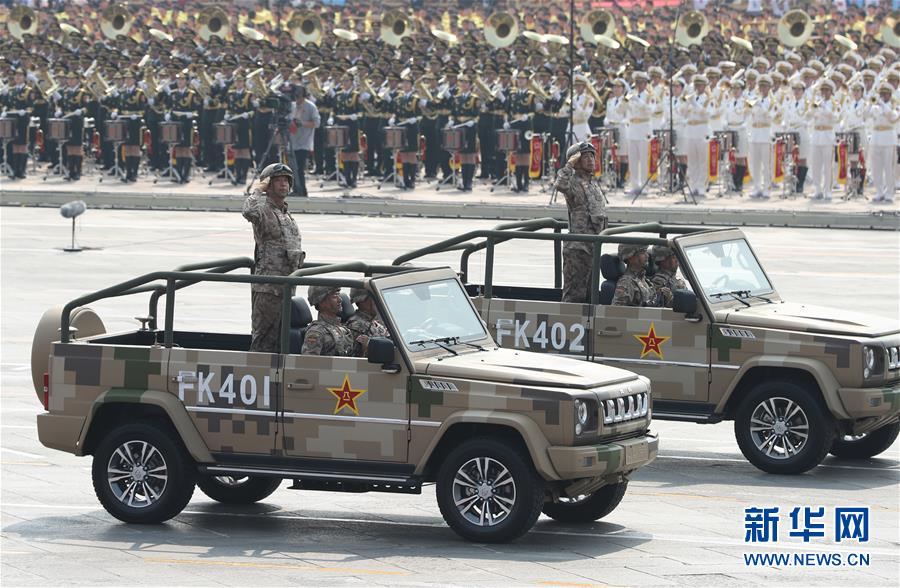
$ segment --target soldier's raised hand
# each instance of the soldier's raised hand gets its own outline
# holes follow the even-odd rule
[[[580,160],[581,156],[581,152],[575,154],[568,159],[567,164],[573,167],[575,167]]]

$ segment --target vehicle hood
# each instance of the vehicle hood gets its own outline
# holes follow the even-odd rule
[[[548,354],[493,348],[486,351],[466,352],[456,356],[429,357],[416,361],[416,370],[430,376],[495,382],[523,386],[536,386],[581,389],[587,389],[629,381],[637,379],[636,374],[614,367]]]
[[[898,332],[898,325],[887,319],[870,315],[825,307],[784,302],[773,304],[759,304],[749,307],[724,309],[716,313],[716,321],[731,325],[852,336],[878,337]]]

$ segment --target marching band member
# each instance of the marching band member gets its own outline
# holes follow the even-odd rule
[[[532,125],[532,118],[535,111],[542,108],[542,104],[536,101],[534,94],[528,88],[528,75],[522,68],[516,76],[516,89],[510,92],[507,104],[508,121],[503,128],[513,128],[519,131],[518,149],[516,155],[515,175],[517,192],[528,192],[529,180],[530,147],[529,142],[526,138],[526,133],[533,130]]]
[[[136,182],[141,154],[141,132],[142,118],[147,105],[147,98],[142,89],[137,87],[135,73],[129,70],[125,70],[123,84],[115,102],[115,117],[126,120],[127,130],[124,146],[125,160],[126,182]]]
[[[416,177],[418,173],[417,157],[418,149],[419,122],[422,106],[427,103],[424,99],[419,97],[413,90],[412,80],[407,76],[401,77],[400,92],[393,101],[393,116],[389,122],[390,127],[395,122],[406,129],[406,148],[400,152],[403,172],[403,181],[405,189],[414,189]]]
[[[740,80],[731,81],[730,93],[722,102],[724,130],[732,132],[735,161],[734,167],[731,171],[734,190],[738,193],[742,192],[744,178],[747,170],[748,138],[746,123],[746,100],[743,95],[743,84]]]
[[[616,187],[623,188],[625,183],[625,177],[628,172],[627,143],[627,129],[626,122],[627,104],[624,99],[627,85],[623,79],[619,78],[613,81],[613,95],[607,100],[605,126],[613,127],[617,130],[618,138],[618,174]]]
[[[687,150],[687,183],[690,193],[695,197],[705,197],[707,179],[708,175],[709,129],[710,112],[712,107],[710,97],[707,91],[708,79],[703,75],[693,76],[694,92],[685,98],[683,104],[683,110],[686,121],[685,131]]]
[[[13,75],[13,86],[8,92],[3,102],[3,111],[1,116],[15,120],[15,135],[12,141],[8,143],[6,155],[7,161],[11,162],[12,178],[22,179],[26,177],[28,150],[29,111],[37,98],[39,92],[26,82],[26,74],[24,70],[18,68]]]
[[[866,178],[860,176],[862,171],[858,164],[859,158],[859,152],[867,152],[867,138],[866,125],[870,103],[868,103],[863,99],[864,87],[862,83],[856,82],[850,86],[850,94],[847,98],[841,111],[840,129],[844,132],[854,133],[856,153],[849,153],[850,158],[853,163],[850,168],[851,177],[857,179],[857,194],[862,196]]]
[[[872,176],[876,191],[873,201],[881,201],[892,204],[895,187],[895,165],[896,161],[898,120],[900,120],[900,111],[893,101],[896,89],[885,81],[878,88],[877,95],[869,110],[869,117],[872,121],[871,158],[868,163],[872,171]]]
[[[767,75],[758,77],[757,84],[759,93],[757,97],[746,101],[749,126],[748,134],[749,142],[749,161],[751,178],[753,183],[753,191],[750,197],[759,198],[768,198],[769,194],[768,188],[772,179],[772,143],[773,127],[778,117],[776,105],[769,94],[772,84],[771,78]]]
[[[647,181],[649,173],[648,165],[649,151],[650,121],[654,108],[651,95],[647,90],[648,78],[644,72],[635,72],[633,76],[635,87],[631,94],[626,97],[628,129],[628,157],[630,172],[630,195],[636,195],[640,194]]]
[[[783,129],[787,132],[797,133],[798,139],[798,163],[796,179],[795,193],[802,194],[808,171],[807,162],[810,148],[807,118],[807,101],[805,97],[805,87],[802,81],[798,79],[791,84],[792,97],[783,100],[781,112],[782,117],[781,122]]]
[[[235,124],[235,142],[232,146],[234,153],[234,163],[235,183],[245,185],[251,160],[250,148],[251,144],[250,139],[251,119],[253,115],[253,96],[247,89],[245,83],[245,75],[241,72],[236,72],[233,77],[232,84],[227,93],[225,99],[226,110],[225,120]]]
[[[65,145],[64,159],[67,170],[68,179],[77,180],[81,177],[83,160],[84,122],[84,116],[92,100],[88,92],[81,88],[79,73],[71,69],[66,76],[66,87],[62,90],[60,99],[57,103],[57,117],[69,119],[69,138]]]
[[[476,125],[481,106],[481,101],[471,90],[471,82],[467,75],[458,76],[459,92],[453,97],[451,111],[451,118],[447,123],[448,128],[460,128],[463,132],[462,148],[460,150],[460,155],[462,167],[462,184],[460,188],[464,191],[472,191],[472,182],[474,177],[476,164],[476,142],[477,130]]]
[[[187,73],[183,71],[175,76],[177,87],[168,95],[168,105],[169,111],[166,115],[166,120],[173,120],[181,122],[181,140],[176,148],[176,154],[177,169],[181,184],[189,182],[192,163],[191,151],[193,122],[201,105],[201,100],[194,90],[188,87]]]
[[[664,128],[669,129],[671,116],[671,127],[674,133],[675,143],[673,147],[677,172],[675,185],[679,188],[684,185],[687,175],[687,142],[685,130],[686,126],[686,119],[684,109],[684,97],[685,79],[678,77],[672,81],[672,97],[671,114],[667,105],[665,112]]]
[[[340,86],[333,96],[334,109],[333,118],[337,125],[347,126],[349,133],[349,143],[341,152],[343,163],[343,173],[346,186],[353,188],[357,186],[359,160],[359,112],[361,108],[359,95],[354,86],[353,76],[348,72],[344,72],[340,80]]]
[[[835,128],[841,118],[840,108],[833,99],[834,84],[831,80],[825,79],[820,82],[820,96],[815,99],[810,106],[808,117],[810,128],[810,173],[815,188],[814,199],[827,201],[831,201],[831,194],[835,138]]]
[[[594,110],[595,104],[593,99],[586,91],[588,80],[584,75],[579,74],[575,76],[574,83],[575,92],[572,119],[573,128],[571,130],[575,142],[580,142],[589,140],[592,133],[588,120]]]

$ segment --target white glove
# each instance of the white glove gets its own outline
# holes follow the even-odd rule
[[[260,103],[261,102],[257,99],[253,99],[252,102],[253,106],[257,108],[259,107]]]
[[[420,108],[424,108],[427,106],[428,102],[426,99],[422,98],[420,98],[419,101],[419,106]]]
[[[210,103],[210,102],[209,98],[204,98],[203,101],[203,105],[204,107],[208,107]]]
[[[113,119],[117,119],[118,117],[118,113],[117,111],[113,111],[111,114],[111,118]]]
[[[240,115],[241,117],[245,119],[249,119],[251,115],[252,114],[248,111]]]
[[[368,92],[364,92],[360,94],[360,98],[365,101],[367,101],[371,98],[371,94]]]
[[[388,126],[395,126],[396,120],[394,116],[391,116],[388,120]]]
[[[222,72],[217,72],[216,74],[215,72],[214,78],[215,80],[220,81],[224,80],[224,76]]]
[[[76,116],[80,116],[83,114],[83,110],[80,108],[79,108],[75,110],[73,114]]]
[[[451,118],[450,118],[444,128],[452,128],[454,125],[454,120]]]
[[[61,118],[63,113],[61,110],[56,110],[54,113],[54,117],[57,118]]]
[[[407,119],[401,124],[414,124],[419,120],[415,117],[411,117]]]
[[[471,121],[467,121],[465,124],[466,127],[470,127],[474,126],[476,121],[474,120],[469,120]]]
[[[60,100],[62,96],[61,95],[58,91],[56,91],[52,94],[52,99],[53,97],[54,101],[58,101]]]
[[[194,116],[193,113],[186,113],[185,115],[188,120],[192,120]]]
[[[27,110],[23,109],[22,109],[18,111],[18,115],[20,116],[24,116],[27,114]]]
[[[153,106],[155,102],[155,98],[151,97],[149,98],[148,99],[148,105]]]
[[[507,130],[510,129],[510,125],[508,121],[505,121],[503,125],[503,128]]]
[[[329,116],[327,123],[328,126],[333,126],[334,124],[334,120],[333,116]]]
[[[166,113],[164,117],[165,122],[166,121],[170,121],[171,119],[171,115],[170,113]]]
[[[112,93],[111,91],[111,96],[113,97],[117,97],[119,96],[119,92],[117,89],[113,89]]]
[[[140,116],[136,114],[133,114],[128,117],[132,120],[136,120],[140,118]]]
[[[355,121],[358,119],[358,115],[354,113],[355,114],[351,114],[349,117],[350,120]]]
[[[439,99],[440,98],[444,100],[448,99],[450,96],[449,90],[445,88],[439,95]]]

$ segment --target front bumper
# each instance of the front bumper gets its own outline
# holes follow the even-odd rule
[[[838,394],[847,413],[852,419],[862,419],[874,417],[891,418],[900,414],[900,382],[893,382],[886,387],[876,388],[838,388]]]
[[[648,464],[655,459],[658,453],[658,436],[648,433],[643,436],[615,442],[583,446],[554,446],[547,449],[550,459],[561,480],[572,480],[582,478],[590,478],[630,472]]]

